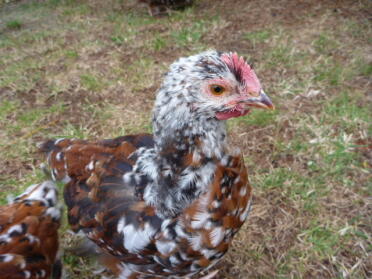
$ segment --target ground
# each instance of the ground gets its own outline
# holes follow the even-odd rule
[[[372,263],[371,256],[371,177],[372,155],[371,100],[372,46],[371,1],[348,1],[200,0],[191,8],[181,12],[174,12],[168,17],[154,18],[149,16],[145,7],[138,5],[135,0],[83,1],[46,0],[42,1],[0,1],[0,203],[5,204],[7,195],[19,193],[32,183],[46,178],[37,166],[44,160],[36,151],[36,144],[44,139],[57,137],[106,138],[143,131],[151,131],[150,119],[155,93],[168,66],[174,59],[211,48],[239,52],[253,64],[265,90],[278,108],[273,112],[259,111],[229,122],[231,143],[242,149],[254,188],[254,205],[249,219],[237,236],[229,253],[217,267],[220,278],[371,278]],[[67,278],[95,278],[91,270],[98,267],[91,261],[78,258],[66,249],[63,257]],[[60,238],[64,246],[72,246],[72,237],[64,232]],[[62,230],[67,231],[66,221]]]

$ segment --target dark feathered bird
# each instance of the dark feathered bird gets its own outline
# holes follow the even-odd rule
[[[252,192],[241,153],[230,145],[227,139],[225,120],[248,114],[253,106],[272,110],[273,105],[265,94],[255,73],[247,63],[235,53],[220,53],[213,50],[180,59],[172,64],[157,95],[153,116],[153,135],[146,134],[125,136],[110,140],[90,141],[71,139],[52,140],[43,144],[42,150],[48,154],[48,161],[54,178],[68,182],[64,194],[68,210],[69,223],[76,232],[80,230],[106,253],[112,256],[108,262],[112,271],[122,278],[169,278],[194,275],[209,268],[221,259],[228,249],[233,238],[248,216]]]
[[[61,265],[60,261],[57,257],[58,245],[58,229],[60,225],[60,209],[57,205],[57,191],[53,182],[49,181],[43,183],[31,186],[22,194],[8,204],[0,207],[0,279],[33,279],[60,278],[61,274]]]
[[[140,0],[138,1],[144,3],[147,5],[149,13],[152,16],[167,14],[172,10],[183,9],[192,5],[193,4],[193,0]]]

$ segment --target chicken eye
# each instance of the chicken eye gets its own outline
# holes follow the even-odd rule
[[[217,95],[221,95],[225,92],[225,88],[219,85],[213,84],[215,85],[211,85],[210,88],[212,94]]]

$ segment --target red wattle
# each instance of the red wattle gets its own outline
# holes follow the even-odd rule
[[[249,113],[249,109],[247,110],[241,108],[241,107],[237,107],[234,109],[229,111],[221,112],[217,112],[216,114],[216,118],[220,120],[226,120],[230,118],[239,117],[243,116]]]

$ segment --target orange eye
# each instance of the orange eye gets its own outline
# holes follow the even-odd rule
[[[215,84],[211,85],[210,86],[210,90],[212,94],[217,95],[222,95],[225,91],[226,89],[222,86]]]

